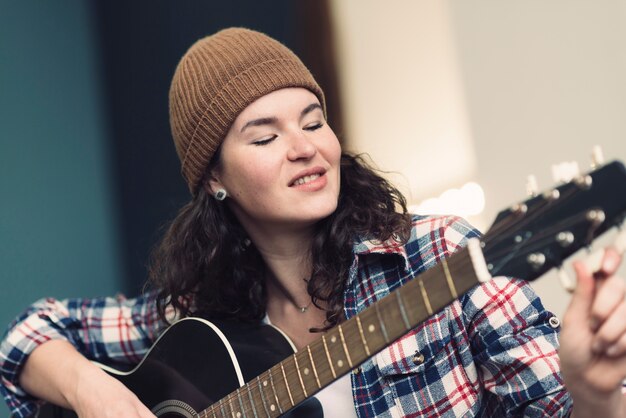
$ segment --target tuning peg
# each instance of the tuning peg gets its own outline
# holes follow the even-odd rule
[[[527,195],[532,198],[533,197],[537,196],[538,192],[538,185],[536,176],[530,174],[527,178],[526,189]]]
[[[564,268],[560,267],[558,270],[558,275],[560,282],[564,289],[570,293],[573,293],[576,287],[576,280],[572,278],[572,277],[568,275]]]
[[[576,177],[574,180],[575,183],[580,189],[585,190],[589,190],[593,184],[593,180],[591,176],[589,175],[583,175]]]
[[[598,168],[600,166],[604,164],[604,158],[602,148],[597,145],[592,148],[591,161],[591,168],[594,170]]]
[[[604,257],[605,248],[595,251],[585,258],[584,263],[590,272],[596,272],[601,269],[601,264]],[[610,246],[614,248],[620,254],[626,251],[626,229],[621,229],[614,241]]]
[[[577,161],[572,161],[570,162],[563,162],[552,166],[552,170],[553,178],[554,182],[559,183],[566,183],[580,175],[580,170]]]
[[[532,253],[528,255],[526,260],[530,264],[533,269],[537,270],[541,268],[545,265],[546,259],[545,254],[538,252],[535,253]]]
[[[574,234],[570,231],[560,231],[556,236],[556,241],[564,248],[568,247],[575,242],[575,238]]]

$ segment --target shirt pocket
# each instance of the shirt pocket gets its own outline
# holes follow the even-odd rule
[[[447,309],[432,317],[374,356],[374,362],[380,374],[384,377],[392,377],[420,373],[437,363],[437,359],[446,356],[446,351],[442,352],[445,347],[451,340]]]

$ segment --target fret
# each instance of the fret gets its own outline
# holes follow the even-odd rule
[[[272,417],[268,409],[267,403],[265,397],[263,389],[263,386],[261,382],[260,376],[257,376],[256,381],[257,379],[257,387],[258,387],[264,409],[268,417]],[[267,383],[267,381],[264,381],[265,386]]]
[[[295,360],[297,364],[297,369],[302,380],[301,382],[304,387],[305,397],[307,397],[316,392],[319,388],[311,362],[311,358],[309,354],[310,347],[306,347],[306,351],[304,348],[295,354]]]
[[[324,346],[324,334],[322,334],[322,338],[315,340],[310,346],[312,357],[314,362],[321,387],[323,387],[334,380],[332,373],[331,366],[326,350]]]
[[[249,383],[197,415],[198,418],[220,417],[245,418],[273,418],[286,413],[299,403],[380,350],[465,293],[478,282],[467,251],[461,250],[446,260],[442,260],[440,264],[428,270],[395,291],[395,295],[380,299],[354,317],[340,324],[306,347],[306,352],[302,351],[293,354],[290,360],[284,360]]]
[[[390,342],[389,337],[387,333],[385,325],[382,319],[379,307],[381,301],[373,305],[380,327],[382,333],[385,341],[388,344]],[[373,325],[370,325],[370,330],[372,326]]]
[[[431,315],[434,313],[427,293],[424,284],[423,280],[419,279],[417,279],[419,284],[421,293],[427,310],[428,314]]]
[[[363,346],[368,357],[371,356],[370,350],[365,337],[364,334],[360,318],[360,315],[357,315],[355,318],[358,328],[359,333]]]
[[[369,307],[360,313],[359,316],[362,324],[365,337],[366,335],[368,347],[371,353],[374,354],[389,344],[388,339],[388,335],[383,331],[384,323],[383,327],[379,326],[382,320],[379,310],[374,307],[375,305]]]
[[[283,362],[280,362],[279,364],[281,371],[285,384],[285,385],[288,395],[290,401],[292,406],[296,406],[295,405],[291,392],[288,380],[284,369]]]
[[[255,418],[258,418],[258,416],[255,405],[255,401],[253,398],[252,391],[255,386],[252,382],[247,385],[246,386],[246,393],[247,391],[249,401],[252,408],[253,414]]]
[[[480,283],[472,263],[469,251],[465,247],[464,249],[454,254],[449,260],[447,264],[453,284],[459,295],[463,294],[476,285]]]
[[[340,336],[343,349],[346,355],[346,358],[351,369],[353,366],[353,364],[348,350],[346,344],[343,332],[343,329],[341,324],[340,323],[337,327],[339,331]]]
[[[239,389],[197,415],[198,418],[221,417],[243,418],[247,416],[257,418],[273,418],[284,414],[305,399],[368,358],[429,317],[440,310],[466,292],[478,282],[467,251],[461,250],[448,259],[433,267],[395,291],[395,295],[382,298],[351,319],[340,324],[306,347],[306,351],[297,352],[291,356],[292,362],[286,359],[259,376],[254,381]]]
[[[235,390],[237,397],[238,401],[240,410],[239,411],[235,411],[235,414],[236,418],[240,418],[245,415],[246,408],[244,407],[240,392],[241,387],[240,389]]]
[[[297,356],[295,352],[293,356],[295,366],[298,376],[299,381],[305,398],[309,397],[308,396],[303,380],[298,363]]]
[[[221,400],[220,399],[219,405],[222,416],[223,417],[227,417],[227,416],[226,412],[224,408],[224,404],[226,399],[225,398]]]
[[[357,321],[357,317],[354,317],[342,323],[339,331],[344,347],[344,351],[347,351],[347,358],[349,367],[353,368],[369,357],[364,347],[359,341],[362,341]]]
[[[212,405],[202,411],[198,414],[198,417],[203,418],[207,418],[211,413],[215,418],[214,405]]]
[[[428,270],[421,275],[418,282],[425,306],[429,316],[445,307],[478,283],[478,279],[473,269],[467,248],[463,248],[451,256],[446,260],[443,260],[436,266]],[[424,321],[425,317],[419,316],[417,323]]]
[[[442,259],[441,264],[443,267],[444,274],[451,294],[454,299],[458,299],[458,293],[457,291],[448,266],[446,259]]]
[[[231,415],[234,418],[235,418],[235,408],[233,407],[232,400],[232,396],[230,395],[227,396],[228,400],[228,406],[230,407]]]
[[[272,369],[270,369],[268,373],[270,385],[275,399],[276,401],[276,406],[275,408],[273,404],[270,404],[270,410],[273,411],[277,408],[282,415],[283,411],[283,410],[280,404],[277,394],[272,375]]]
[[[307,345],[307,350],[311,365],[318,388],[321,389],[321,385],[313,357],[311,353],[311,350],[310,345]]]
[[[412,327],[408,319],[404,304],[402,300],[402,296],[400,291],[395,291],[396,299],[401,315],[403,321],[406,329],[407,331],[411,329]]]
[[[331,357],[330,356],[325,336],[323,335],[322,334],[322,339],[325,352],[332,375],[334,379],[336,379],[336,375]]]

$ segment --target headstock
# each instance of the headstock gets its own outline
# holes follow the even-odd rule
[[[566,258],[581,248],[589,246],[595,238],[614,226],[620,225],[626,216],[626,169],[622,163],[615,161],[600,167],[596,170],[579,176],[572,181],[533,197],[499,213],[494,223],[482,240],[483,253],[491,276],[502,275],[512,276],[532,281],[554,267],[559,267]]]

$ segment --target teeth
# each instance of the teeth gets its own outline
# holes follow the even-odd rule
[[[294,185],[301,185],[307,183],[316,179],[320,177],[320,174],[312,174],[314,175],[305,176],[296,180],[294,183]]]

